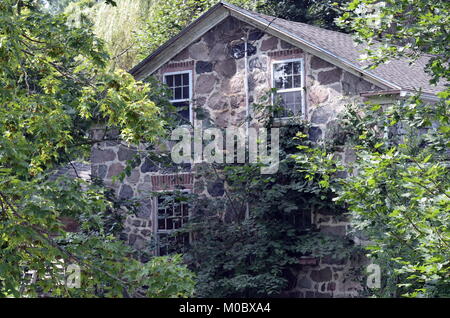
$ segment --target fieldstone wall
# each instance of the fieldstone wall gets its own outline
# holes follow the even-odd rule
[[[303,58],[305,63],[306,105],[305,118],[311,121],[310,138],[317,141],[321,138],[333,139],[338,130],[336,117],[346,104],[359,100],[359,93],[365,91],[375,91],[381,89],[360,78],[302,50],[233,18],[230,17],[204,35],[153,74],[161,81],[164,73],[187,70],[191,70],[193,75],[193,109],[201,109],[208,120],[202,119],[204,129],[212,124],[219,128],[243,125],[246,116],[245,85],[245,60],[242,54],[241,39],[248,35],[250,44],[248,51],[248,74],[249,104],[261,103],[271,88],[271,70],[273,61],[297,58]],[[198,177],[197,170],[204,169],[202,165],[194,166],[192,172],[162,175],[150,160],[145,159],[136,166],[123,182],[113,182],[113,178],[123,171],[128,160],[133,160],[140,148],[106,141],[92,148],[92,175],[103,179],[107,185],[115,190],[120,199],[141,198],[141,208],[137,216],[127,218],[122,238],[138,249],[146,249],[152,232],[156,229],[152,223],[154,206],[150,192],[181,187],[192,190],[196,193],[214,198],[223,198],[225,186],[221,180],[213,175],[208,179]],[[284,295],[291,297],[350,297],[357,296],[362,287],[349,279],[352,269],[363,260],[325,258],[320,259],[300,260],[298,266],[291,269],[291,284]],[[315,224],[322,232],[341,237],[347,236],[348,222],[344,218],[328,214],[327,211],[318,211],[313,218]],[[341,154],[346,161],[354,161],[354,155],[350,149],[342,147]],[[100,139],[104,132],[101,128],[93,130],[94,139]],[[194,122],[200,120],[194,111]],[[258,125],[254,119],[251,125]]]

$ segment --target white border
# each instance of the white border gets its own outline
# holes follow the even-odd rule
[[[301,87],[297,88],[283,89],[277,90],[277,92],[282,93],[289,92],[300,91],[301,95],[301,116],[281,117],[275,118],[279,120],[297,117],[304,119],[306,119],[306,109],[305,86],[305,67],[304,58],[291,58],[293,59],[279,60],[272,60],[271,63],[270,76],[271,86],[272,90],[274,87],[274,65],[279,64],[293,62],[300,62],[301,66]],[[274,101],[274,94],[272,94],[272,104]]]
[[[152,214],[150,219],[152,223],[152,235],[154,235],[156,244],[155,253],[156,256],[160,256],[160,250],[159,252],[160,246],[159,233],[169,235],[176,230],[166,230],[158,231],[159,224],[158,215],[158,196],[156,195],[151,197],[151,204],[153,208]],[[153,192],[161,193],[173,191],[177,191],[189,193],[193,193],[193,190],[189,189],[174,189],[170,190],[158,190]],[[192,232],[189,232],[189,237],[188,239],[190,244],[192,241]],[[188,222],[192,216],[190,208],[188,211]],[[165,174],[160,174],[157,176],[162,176]]]
[[[173,103],[180,102],[184,102],[188,101],[189,103],[189,120],[192,125],[193,123],[193,107],[192,103],[193,93],[193,74],[192,70],[185,70],[183,71],[170,72],[164,73],[162,74],[163,78],[163,83],[166,84],[166,76],[173,75],[185,74],[189,74],[189,84],[190,82],[189,89],[189,99],[178,99],[168,100]]]

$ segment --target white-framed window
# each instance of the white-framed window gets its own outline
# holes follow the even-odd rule
[[[282,110],[277,112],[276,117],[283,117],[302,116],[306,113],[305,106],[305,98],[304,61],[303,57],[296,59],[292,59],[272,62],[272,88],[276,88],[276,92],[273,96],[274,101],[279,102],[282,107]]]
[[[168,195],[167,192],[162,192],[161,195],[156,196],[153,201],[154,206],[153,221],[153,230],[155,234],[156,254],[159,256],[167,255],[176,252],[182,252],[190,241],[190,237],[189,233],[176,233],[188,222],[190,214],[188,202],[179,195]],[[189,191],[181,191],[184,192],[189,193]]]
[[[179,113],[183,118],[192,123],[193,119],[192,106],[192,70],[188,70],[184,71],[163,73],[163,82],[169,87],[170,93],[169,99],[172,104],[177,107],[180,108]]]

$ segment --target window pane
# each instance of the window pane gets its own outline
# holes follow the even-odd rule
[[[182,75],[180,74],[178,74],[174,76],[175,78],[175,86],[181,86],[182,84]]]
[[[279,89],[283,88],[283,84],[284,82],[283,77],[278,77],[280,78],[275,78],[274,80],[275,88]]]
[[[296,75],[295,77],[294,75],[294,87],[299,88],[297,87],[301,87],[301,77],[300,75]]]
[[[298,62],[294,62],[292,63],[293,65],[293,74],[301,74],[301,63],[299,60]]]
[[[286,75],[285,70],[285,64],[274,64],[274,73],[273,75],[274,79],[277,79],[282,77]]]
[[[293,71],[292,67],[293,63],[291,62],[283,64],[284,74],[289,75],[293,74],[292,73],[292,69]]]
[[[169,87],[173,87],[174,80],[173,79],[173,75],[169,75],[165,77],[166,81],[166,83]]]
[[[184,99],[188,99],[190,98],[189,93],[189,86],[184,86],[183,89],[182,98]]]
[[[162,219],[158,219],[158,229],[160,230],[164,230],[166,229],[165,220],[164,218],[160,218]]]
[[[189,102],[178,102],[172,104],[178,108],[179,108],[179,112],[178,110],[179,115],[183,117],[184,119],[188,121],[190,120],[189,113]]]
[[[293,86],[293,78],[290,76],[289,76],[285,78],[284,81],[284,88],[287,89],[292,88]]]
[[[174,99],[182,99],[182,88],[180,87],[176,87],[175,90]]]
[[[182,75],[183,79],[182,83],[184,83],[181,85],[188,86],[189,84],[189,75],[190,74],[186,73]]]
[[[293,92],[280,93],[278,94],[280,98],[281,106],[282,106],[284,110],[281,114],[277,114],[278,116],[283,117],[297,115],[301,113],[301,93],[297,91]]]

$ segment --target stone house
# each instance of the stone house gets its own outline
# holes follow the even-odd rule
[[[350,35],[248,11],[221,1],[129,71],[137,79],[142,81],[152,75],[166,84],[173,93],[171,102],[181,109],[180,114],[194,125],[198,119],[194,110],[200,107],[219,128],[237,125],[252,115],[251,105],[260,101],[271,88],[277,88],[276,94],[282,101],[285,111],[279,115],[281,125],[286,117],[295,116],[311,121],[313,139],[326,138],[335,124],[336,116],[348,102],[371,99],[381,103],[388,103],[404,97],[422,88],[424,99],[436,100],[435,94],[442,88],[428,84],[429,78],[423,71],[429,57],[423,56],[411,65],[405,59],[394,60],[373,70],[365,70],[365,63],[359,60],[363,47],[355,45]],[[135,197],[141,198],[142,206],[139,215],[127,219],[123,239],[138,249],[144,248],[152,232],[158,240],[185,222],[189,214],[186,207],[181,206],[177,212],[180,221],[176,224],[167,219],[158,218],[161,211],[167,215],[167,209],[162,209],[157,198],[149,196],[149,192],[179,188],[214,197],[224,196],[223,189],[213,184],[197,187],[194,171],[180,173],[161,173],[146,159],[121,183],[111,183],[111,178],[121,172],[136,152],[135,148],[105,141],[92,148],[91,167],[92,175],[102,178],[124,199]],[[359,285],[345,280],[344,275],[352,264],[324,258],[318,261],[305,259],[294,290],[297,296],[314,297],[325,297],[358,296]],[[347,223],[317,214],[310,219],[321,231],[336,235],[346,235]],[[353,160],[352,151],[343,151],[344,160]],[[93,134],[102,134],[100,129]]]

